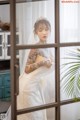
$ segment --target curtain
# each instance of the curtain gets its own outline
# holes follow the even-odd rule
[[[79,28],[80,30],[79,23],[79,18],[80,20],[79,11],[79,4],[75,3],[64,3],[60,2],[60,33],[61,31],[60,38],[61,42],[79,42],[79,37],[80,39],[79,34]]]
[[[60,41],[61,43],[65,42],[63,43],[67,42],[65,43],[75,42],[79,42],[80,40],[79,41],[80,37],[80,21],[79,23],[80,19],[80,7],[79,3],[72,3],[74,2],[70,3],[68,2],[62,3],[60,0]],[[77,111],[80,111],[80,103],[73,103],[75,104],[70,104],[62,106],[61,109],[61,120],[76,120],[80,119],[80,115],[79,115],[80,113]],[[75,46],[73,47],[69,47],[61,48],[60,51],[60,64],[62,65],[63,63],[70,62],[70,60],[68,59],[63,59],[66,58],[68,54],[71,50],[75,50],[75,49],[80,47],[75,47]],[[71,97],[67,97],[65,93],[66,92],[61,91],[61,100],[71,99],[69,98]],[[65,71],[65,67],[63,70],[64,71]],[[60,71],[62,72],[62,70]],[[69,114],[70,112],[70,116]]]
[[[20,40],[20,44],[26,44],[24,45],[29,44],[33,44],[28,40],[30,40],[30,36],[33,30],[33,25],[38,18],[42,17],[46,17],[50,21],[52,29],[50,41],[48,42],[52,42],[53,41],[54,43],[54,38],[53,40],[54,36],[54,7],[53,9],[54,3],[54,1],[52,0],[50,1],[44,1],[40,2],[42,1],[36,2],[30,2],[19,4],[16,5],[17,11],[16,9],[17,17],[17,22],[18,20],[17,25],[18,30],[19,28]],[[24,51],[20,51],[20,69],[21,67],[20,71],[22,72],[23,69],[21,69],[25,67],[23,67],[24,65],[23,66],[24,62],[23,64],[24,61],[24,56],[26,51],[22,50]],[[53,16],[52,14],[53,12]],[[53,3],[53,6],[52,5]]]
[[[42,17],[44,17],[48,19],[50,21],[51,25],[51,35],[49,41],[49,43],[53,43],[54,41],[54,33],[55,35],[54,30],[54,7],[53,9],[54,3],[54,1],[52,0],[51,1],[47,1],[31,2],[19,4],[16,5],[17,11],[16,10],[17,16],[17,18],[16,18],[18,22],[17,23],[17,28],[19,31],[20,37],[19,35],[20,39],[19,38],[20,42],[19,44],[28,45],[26,44],[31,44],[35,43],[31,40],[31,36],[33,32],[33,26],[36,20]],[[27,59],[26,60],[29,50],[20,50],[20,73],[22,73],[24,69],[25,63]],[[49,109],[47,111],[48,120],[53,120],[54,118],[54,116],[53,111],[55,110]],[[49,92],[51,91],[49,90],[50,91],[47,93],[45,89],[44,88],[45,96],[46,97],[47,97],[51,94],[48,95]],[[53,88],[52,81],[51,83],[51,79],[50,82],[46,85],[49,85],[52,86],[51,89]],[[47,91],[49,88],[50,90],[49,86],[47,87]],[[45,101],[49,102],[48,100]],[[53,92],[52,95],[54,95]],[[51,101],[53,99],[52,97]],[[48,76],[47,78],[49,79]],[[53,16],[52,14],[53,12]],[[52,52],[54,52],[53,50]],[[26,58],[25,56],[26,54]],[[53,3],[53,6],[52,5]]]
[[[28,44],[30,43],[29,39],[30,35],[33,30],[33,25],[36,20],[40,17],[44,17],[48,18],[51,23],[52,30],[51,33],[50,43],[54,43],[54,34],[55,36],[54,27],[55,27],[54,20],[54,1],[52,0],[49,2],[50,1],[46,1],[32,2],[27,3],[17,4],[17,19],[18,23],[17,23],[19,31],[20,37],[20,44]],[[80,35],[79,33],[80,29],[79,24],[80,19],[79,14],[80,9],[79,4],[75,3],[62,3],[61,0],[60,1],[60,40],[61,44],[63,42],[79,42]],[[78,119],[79,115],[78,111],[80,111],[79,107],[78,107],[80,104],[76,105],[77,104],[73,104],[63,107],[61,107],[61,120],[71,120],[73,117],[73,120]],[[21,50],[20,53],[20,72],[22,73],[24,66],[25,60],[24,60],[26,52],[26,50]],[[70,48],[64,48],[61,52],[61,56],[65,56],[64,55],[67,50],[68,49],[70,50]],[[64,100],[66,99],[66,97],[64,93],[62,91],[61,95],[61,99]],[[70,112],[66,112],[69,111],[69,106],[72,113],[71,117],[66,114]],[[61,58],[61,65],[64,62]],[[75,116],[77,117],[74,117]]]

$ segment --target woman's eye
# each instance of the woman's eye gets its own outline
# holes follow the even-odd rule
[[[39,32],[42,32],[42,29],[39,29]]]
[[[45,31],[48,31],[50,29],[46,28]]]

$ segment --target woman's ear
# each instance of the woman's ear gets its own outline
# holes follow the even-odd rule
[[[33,31],[34,35],[36,34],[35,30]]]
[[[34,31],[34,34],[37,35],[37,31]]]

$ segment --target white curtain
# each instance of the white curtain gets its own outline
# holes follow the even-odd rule
[[[53,43],[54,41],[54,33],[55,35],[54,30],[54,6],[53,8],[54,4],[54,1],[52,0],[51,1],[47,1],[31,2],[27,3],[17,4],[17,12],[16,10],[17,14],[17,21],[20,21],[18,22],[17,23],[17,29],[19,29],[20,39],[20,44],[25,44],[23,45],[31,44],[35,43],[30,39],[32,38],[30,38],[33,31],[33,26],[36,20],[40,18],[40,17],[44,17],[48,19],[50,21],[51,25],[51,35],[49,41],[49,43]],[[25,61],[28,59],[24,59],[26,58],[25,55],[26,55],[27,57],[28,53],[29,50],[20,50],[20,73],[22,73],[24,69],[25,63]],[[48,109],[47,112],[48,120],[53,120],[54,118],[54,113],[53,115],[54,109]],[[50,89],[47,94],[46,89],[44,89],[45,95],[45,97],[50,98],[47,96],[54,96],[54,94],[52,91],[51,95],[50,94],[49,91],[50,93]],[[50,82],[47,82],[49,86],[48,85],[47,88],[48,91],[50,85],[51,86],[53,87],[50,88],[54,90],[54,87],[53,89],[54,83],[53,84],[52,86],[52,84],[51,79]],[[47,100],[45,101],[49,102],[51,101]],[[53,101],[53,98],[50,100]],[[48,79],[49,79],[51,78],[48,78],[48,75],[47,78]],[[53,51],[52,51],[53,53],[55,52]],[[52,5],[53,3],[53,7]],[[52,14],[53,12],[53,16]],[[53,78],[54,80],[54,77]]]
[[[17,19],[18,23],[17,21],[17,26],[19,30],[20,38],[20,44],[26,44],[24,45],[28,44],[32,44],[30,40],[29,42],[30,39],[30,36],[33,30],[33,26],[36,20],[41,17],[45,17],[50,21],[52,29],[51,32],[52,30],[51,35],[51,37],[49,42],[54,42],[54,38],[53,40],[54,36],[54,7],[53,9],[54,4],[54,0],[50,0],[52,1],[44,1],[40,2],[42,1],[36,2],[30,2],[19,4],[17,4],[16,9],[17,7],[16,13],[17,11]],[[22,50],[24,51],[20,51],[20,69],[21,67],[20,71],[22,72],[24,64],[23,61],[24,63],[24,56],[26,51]]]
[[[64,3],[60,2],[60,34],[61,32],[60,36],[61,42],[79,42],[80,37],[79,32],[80,34],[80,28],[79,26],[80,22],[79,24],[80,18],[80,13],[79,15],[80,10],[79,12],[80,7],[79,9],[79,4],[75,3]]]
[[[52,1],[35,2],[31,3],[33,2],[18,4],[17,7],[17,21],[19,21],[18,25],[20,34],[20,44],[27,44],[31,42],[29,40],[30,34],[32,31],[33,25],[37,18],[41,17],[45,17],[50,21],[52,29],[51,33],[51,37],[50,42],[53,43],[54,41],[54,33],[55,35],[54,28],[54,0],[50,0]],[[79,6],[80,8],[79,4],[75,3],[62,3],[60,0],[60,42],[79,42],[80,34],[79,35],[80,29],[79,24],[80,26],[79,20],[80,22]],[[73,120],[78,119],[80,118],[78,111],[80,111],[80,105],[78,102],[77,105],[75,104],[68,105],[61,107],[61,120],[71,120],[73,117]],[[24,56],[26,52],[26,51],[22,50],[24,51],[20,51],[20,71],[22,72],[24,64]],[[68,48],[63,48],[65,49],[61,51],[61,56],[64,56],[64,51],[66,52]],[[66,97],[62,92],[61,95],[61,99],[66,99]],[[70,113],[71,111],[70,117],[68,114],[69,108],[71,110]],[[61,60],[61,65],[64,61]]]
[[[80,40],[80,5],[79,3],[75,3],[71,2],[73,3],[66,2],[64,3],[60,2],[60,39],[61,43],[65,42],[69,43],[70,42],[79,42]],[[61,120],[76,120],[80,119],[80,113],[77,111],[80,111],[80,103],[76,103],[72,104],[69,104],[61,107]],[[69,52],[69,51],[80,47],[64,47],[66,48],[61,48],[60,52],[61,56],[60,55],[61,59],[61,62],[60,60],[61,65],[64,63],[69,62],[69,59],[68,61],[65,59],[62,58],[66,58],[66,57]],[[69,97],[68,98],[62,90],[61,93],[61,100],[65,100],[70,98]],[[63,72],[65,70],[64,68]],[[73,1],[75,0],[71,0]]]

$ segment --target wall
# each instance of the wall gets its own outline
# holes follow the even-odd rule
[[[10,10],[9,12],[10,6],[8,5],[0,5],[0,20],[2,20],[4,22],[9,22],[10,20]]]

